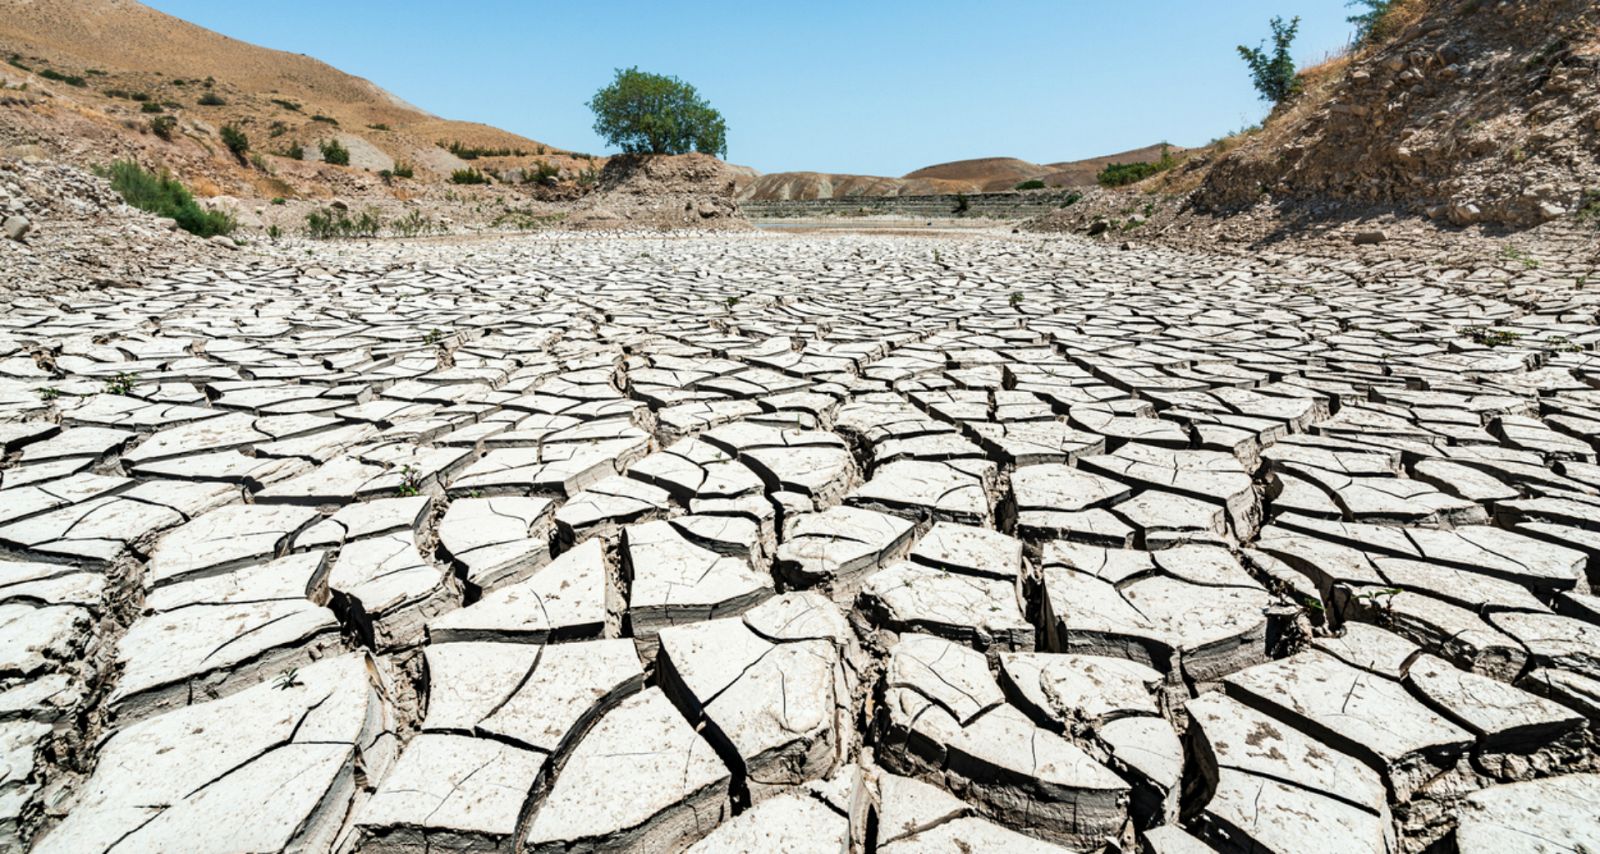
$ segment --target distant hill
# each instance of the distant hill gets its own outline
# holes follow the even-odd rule
[[[574,174],[601,162],[571,157],[553,146],[487,125],[440,118],[409,104],[372,83],[312,58],[244,43],[162,13],[131,0],[0,0],[0,72],[0,77],[23,94],[0,101],[0,144],[35,143],[72,158],[131,156],[169,166],[215,190],[229,193],[336,192],[349,176],[269,156],[299,145],[309,162],[320,159],[319,143],[335,138],[350,151],[352,171],[391,169],[397,161],[412,165],[418,180],[442,181],[453,171],[470,165],[505,170],[545,160]],[[278,183],[226,154],[216,136],[224,123],[236,124],[250,137],[252,152],[267,156]],[[492,152],[471,163],[439,146],[441,142]],[[160,115],[177,121],[170,140],[159,139],[149,126]]]
[[[924,167],[897,178],[875,176],[808,172],[786,172],[763,175],[741,187],[740,198],[748,200],[782,200],[839,198],[869,196],[905,196],[1008,191],[1024,181],[1039,180],[1052,187],[1094,186],[1096,175],[1111,162],[1153,161],[1161,156],[1162,145],[1157,145],[1084,160],[1040,165],[1019,159],[1002,157],[965,160]],[[1168,147],[1175,156],[1185,149]]]

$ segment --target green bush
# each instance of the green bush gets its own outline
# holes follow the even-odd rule
[[[1281,104],[1301,90],[1302,81],[1296,71],[1296,66],[1289,50],[1298,32],[1301,19],[1297,16],[1287,24],[1279,17],[1271,18],[1273,49],[1268,53],[1264,42],[1255,49],[1242,45],[1237,47],[1238,52],[1250,68],[1253,84],[1263,99],[1270,101],[1275,105]]]
[[[229,234],[235,229],[236,223],[231,215],[222,211],[212,211],[202,208],[182,184],[165,171],[158,174],[144,169],[134,161],[121,160],[98,172],[110,180],[113,187],[127,203],[134,207],[173,219],[186,231],[202,237]]]
[[[674,77],[642,72],[635,68],[617,69],[612,83],[598,91],[588,103],[595,116],[594,132],[627,153],[682,154],[693,150],[721,157],[726,157],[726,125],[722,115],[701,98],[693,86]]]
[[[414,177],[414,167],[409,163],[397,161],[391,171],[394,177],[410,179]]]
[[[161,104],[154,102],[145,102],[141,104],[141,112],[146,113],[161,113],[165,110]]]
[[[238,126],[231,124],[224,124],[220,131],[221,138],[226,148],[238,158],[242,159],[251,146],[247,136]]]
[[[524,171],[524,183],[535,183],[546,186],[554,185],[560,176],[560,169],[546,161],[541,160],[536,163],[533,169]]]
[[[82,76],[64,74],[51,69],[45,69],[39,72],[39,76],[45,79],[64,83],[71,86],[81,88],[87,85],[86,81]]]
[[[383,131],[387,131],[391,130],[390,126],[385,123],[376,123],[367,125],[368,128],[372,130]]]
[[[197,99],[198,104],[204,106],[223,106],[227,104],[227,101],[213,92],[206,92]]]
[[[312,121],[330,124],[337,126],[339,123],[336,119],[322,114],[315,114],[311,116]]]
[[[1033,179],[1018,183],[1013,189],[1019,191],[1036,190],[1043,189],[1047,186],[1043,180]]]
[[[152,118],[149,124],[151,132],[161,139],[171,141],[177,126],[177,119],[169,115],[163,115]]]
[[[1097,175],[1097,181],[1102,187],[1119,187],[1138,182],[1156,174],[1166,171],[1176,166],[1178,161],[1172,156],[1167,146],[1163,145],[1160,159],[1155,162],[1142,161],[1124,164],[1112,162]]]
[[[270,204],[277,206],[285,205],[287,200],[283,197],[275,197],[270,200]]]
[[[409,238],[428,235],[436,231],[442,232],[444,228],[415,209],[391,223],[391,229],[396,235]]]
[[[270,102],[284,109],[297,112],[301,111],[301,105],[293,101],[275,98]]]
[[[518,148],[503,147],[497,148],[470,146],[458,141],[445,142],[440,140],[437,144],[462,160],[473,160],[483,157],[520,157],[527,156],[528,152]]]
[[[350,161],[349,151],[336,139],[330,139],[321,143],[319,147],[325,162],[335,165],[348,166]]]
[[[8,64],[19,69],[26,71],[32,71],[31,67],[23,63],[20,55],[13,53],[7,59]]]
[[[346,212],[331,208],[308,212],[306,219],[306,236],[316,239],[355,238],[356,237],[376,237],[383,226],[383,221],[374,209],[368,208],[359,213],[354,219]]]
[[[466,168],[453,171],[450,178],[451,183],[461,185],[479,185],[491,183],[489,179],[484,173],[472,168]]]
[[[304,160],[305,155],[303,146],[296,142],[279,152],[279,155],[294,160]]]

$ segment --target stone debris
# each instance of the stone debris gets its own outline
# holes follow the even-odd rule
[[[1555,850],[1591,849],[1600,720],[1600,380],[1596,302],[1570,271],[1517,274],[1406,262],[1229,257],[987,232],[958,237],[738,234],[708,236],[538,235],[485,246],[329,244],[315,263],[230,251],[97,291],[28,289],[0,310],[0,760],[0,849],[362,851],[1292,851]]]

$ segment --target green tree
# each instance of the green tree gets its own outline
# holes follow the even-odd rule
[[[597,117],[593,128],[598,134],[627,153],[680,154],[693,150],[721,157],[726,155],[726,125],[722,115],[700,97],[694,87],[675,77],[653,74],[631,68],[618,70],[612,83],[598,91],[587,104]]]
[[[1301,19],[1297,16],[1286,24],[1281,17],[1273,17],[1271,21],[1273,47],[1269,54],[1264,43],[1254,49],[1241,44],[1236,48],[1250,69],[1254,86],[1260,92],[1262,99],[1271,101],[1276,107],[1301,90],[1301,82],[1290,52],[1290,47],[1296,37]]]

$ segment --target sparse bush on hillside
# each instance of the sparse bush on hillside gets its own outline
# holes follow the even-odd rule
[[[1270,101],[1276,106],[1300,91],[1301,83],[1290,49],[1298,31],[1301,19],[1297,16],[1286,24],[1281,17],[1273,17],[1270,22],[1273,46],[1269,54],[1264,43],[1254,49],[1243,45],[1237,47],[1238,52],[1250,68],[1253,84],[1264,100]]]
[[[410,179],[414,177],[414,168],[411,164],[401,161],[397,161],[391,171],[394,177]]]
[[[70,86],[81,88],[85,87],[87,83],[83,77],[76,75],[63,74],[52,69],[45,69],[38,72],[39,76],[45,79],[64,83]]]
[[[451,183],[461,185],[479,185],[491,183],[489,178],[483,173],[473,168],[453,170],[450,179]]]
[[[311,116],[311,120],[315,122],[321,122],[338,126],[339,122],[335,118],[320,114],[315,114]]]
[[[374,208],[366,208],[353,218],[346,212],[331,208],[308,212],[306,219],[306,235],[314,239],[327,239],[365,237],[376,237],[385,224]]]
[[[374,124],[368,124],[367,127],[372,130],[383,131],[387,131],[391,130],[390,126],[385,123],[376,123]]]
[[[1158,173],[1166,171],[1176,166],[1178,161],[1171,154],[1167,146],[1163,145],[1161,157],[1155,162],[1142,161],[1124,164],[1118,163],[1111,163],[1095,176],[1098,184],[1107,187],[1119,187],[1138,182]]]
[[[1023,191],[1044,189],[1046,185],[1044,181],[1036,179],[1032,179],[1021,182],[1015,185],[1014,189],[1018,191]]]
[[[200,96],[197,100],[198,104],[204,106],[224,106],[228,102],[220,96],[213,92],[208,91]]]
[[[520,157],[527,156],[528,152],[519,148],[505,147],[494,148],[467,145],[459,141],[439,141],[437,144],[462,160],[473,160],[483,157]]]
[[[329,139],[319,145],[324,161],[330,164],[345,166],[349,165],[350,159],[349,151],[336,139]]]
[[[612,83],[598,91],[588,103],[596,118],[594,129],[600,136],[627,153],[662,154],[683,154],[692,150],[721,157],[726,157],[726,125],[723,117],[700,96],[693,86],[674,77],[643,72],[635,68],[617,70]]]
[[[296,102],[290,100],[274,98],[270,102],[284,109],[297,112],[301,111],[301,105]]]
[[[295,160],[304,160],[304,149],[302,145],[296,142],[277,153],[280,156]]]
[[[524,183],[534,183],[546,186],[554,185],[560,176],[560,169],[546,161],[541,160],[536,163],[533,169],[524,171]]]
[[[148,101],[141,104],[141,112],[146,113],[161,113],[164,111],[164,107],[159,103]]]
[[[402,217],[394,221],[391,225],[392,232],[398,236],[410,238],[427,235],[436,232],[444,232],[443,227],[418,211],[412,210]]]
[[[190,192],[180,182],[164,171],[159,174],[145,170],[134,161],[115,161],[109,167],[96,171],[110,180],[113,188],[133,207],[175,220],[184,230],[202,237],[208,237],[230,233],[237,227],[233,217],[225,212],[206,210],[197,203]]]
[[[8,64],[22,70],[31,72],[32,68],[22,62],[20,54],[13,53],[7,59]]]
[[[177,127],[177,119],[169,115],[162,115],[151,119],[149,126],[152,133],[162,140],[171,140]]]
[[[250,146],[247,135],[237,126],[233,124],[224,124],[220,131],[221,138],[226,148],[242,161]]]

